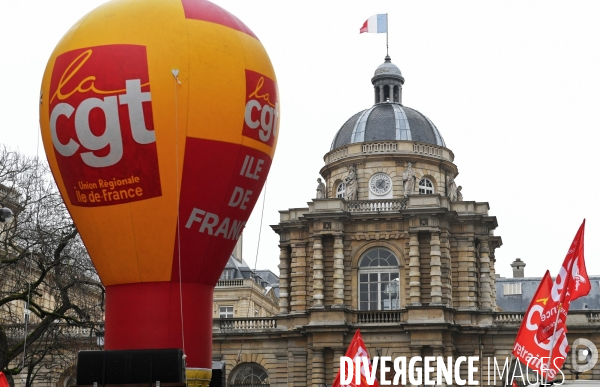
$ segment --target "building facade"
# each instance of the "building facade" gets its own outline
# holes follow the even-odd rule
[[[423,114],[402,104],[403,75],[387,56],[371,79],[374,89],[374,106],[350,117],[335,135],[330,150],[324,157],[325,164],[320,171],[325,186],[319,184],[316,197],[305,207],[280,211],[280,223],[271,227],[280,237],[279,313],[275,317],[247,318],[213,320],[213,361],[224,362],[229,386],[248,383],[282,386],[323,386],[331,384],[339,368],[339,357],[343,356],[356,329],[360,329],[371,356],[450,356],[509,357],[524,312],[499,312],[495,267],[495,251],[502,246],[502,239],[493,233],[498,225],[496,217],[489,214],[489,205],[485,201],[465,200],[457,183],[458,167],[454,163],[454,155],[433,123]],[[584,337],[594,342],[600,342],[598,312],[574,311],[570,318],[570,336]],[[578,377],[600,379],[600,367]],[[487,364],[483,361],[479,366],[481,381],[488,374]]]

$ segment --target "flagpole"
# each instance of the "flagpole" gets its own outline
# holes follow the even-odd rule
[[[557,315],[555,322],[554,331],[551,339],[551,343],[549,353],[549,359],[547,369],[549,370],[551,365],[553,349],[555,344],[555,339],[557,328],[561,307],[562,304],[559,304]],[[546,372],[546,374],[542,376],[542,381],[545,382],[541,385],[545,385],[545,384],[548,380],[547,381],[548,372]]]
[[[388,17],[388,13],[386,13],[386,56],[389,56],[388,36],[389,26]]]

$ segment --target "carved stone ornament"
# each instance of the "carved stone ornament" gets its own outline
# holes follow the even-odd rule
[[[420,226],[427,226],[429,225],[429,221],[428,218],[421,218],[419,219],[420,221]]]
[[[331,230],[332,226],[332,223],[330,222],[323,222],[323,229],[326,230]]]
[[[320,178],[317,179],[318,185],[316,191],[316,198],[318,199],[322,199],[326,197],[326,189],[325,185]]]

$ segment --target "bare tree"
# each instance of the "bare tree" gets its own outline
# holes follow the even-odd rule
[[[31,158],[1,146],[0,151],[0,205],[11,208],[15,216],[5,223],[0,223],[0,370],[9,375],[20,374],[26,367],[28,386],[39,375],[48,359],[58,360],[70,351],[65,345],[68,341],[61,330],[68,331],[70,327],[83,327],[92,331],[103,318],[104,290],[72,220],[50,174],[47,164],[35,158]]]

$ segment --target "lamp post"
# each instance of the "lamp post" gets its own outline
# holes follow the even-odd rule
[[[99,348],[100,346],[100,349],[103,349],[104,345],[104,332],[105,334],[104,326],[102,325],[100,325],[98,329],[95,334],[96,334],[96,341]]]

